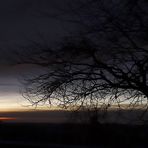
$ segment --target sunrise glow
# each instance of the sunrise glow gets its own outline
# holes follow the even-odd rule
[[[3,121],[9,121],[16,120],[16,118],[8,117],[0,117],[0,122]]]

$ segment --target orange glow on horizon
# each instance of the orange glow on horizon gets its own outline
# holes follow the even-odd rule
[[[0,117],[0,121],[9,121],[16,120],[16,118],[8,117]]]

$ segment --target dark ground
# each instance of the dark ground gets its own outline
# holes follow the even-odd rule
[[[96,148],[96,147],[100,148],[109,147],[118,147],[122,148],[128,147],[128,148],[132,147],[137,148],[144,148],[148,147],[148,126],[146,125],[137,125],[133,126],[133,125],[110,124],[101,124],[103,125],[97,124],[92,125],[82,124],[61,124],[27,123],[1,123],[0,126],[0,148],[5,147],[12,147],[19,148],[17,147],[26,148],[48,148],[46,147],[53,148],[88,148],[92,147]]]

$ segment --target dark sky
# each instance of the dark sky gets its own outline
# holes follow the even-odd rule
[[[66,32],[64,28],[65,22],[64,24],[60,21],[54,18],[50,18],[43,14],[45,12],[51,15],[52,15],[57,13],[57,9],[60,5],[62,8],[61,1],[56,0],[43,0],[45,1],[39,0],[12,0],[14,1],[8,0],[3,0],[1,1],[0,2],[0,21],[1,19],[0,28],[0,64],[7,63],[13,54],[12,55],[12,51],[17,49],[21,50],[21,47],[31,44],[31,41],[42,42],[44,38],[45,42],[50,45],[54,42],[58,40],[65,35],[66,35]]]
[[[15,59],[19,58],[15,55],[14,51],[18,50],[22,53],[29,49],[25,48],[31,44],[32,44],[32,41],[39,42],[46,42],[50,46],[61,39],[69,33],[63,28],[68,25],[54,18],[50,18],[41,13],[46,12],[53,15],[58,12],[58,7],[65,7],[64,1],[52,0],[12,0],[0,0],[0,21],[1,19],[0,28],[0,111],[2,107],[5,110],[11,108],[20,107],[24,103],[24,99],[22,99],[19,93],[20,89],[22,86],[19,80],[20,76],[28,71],[32,68],[25,66],[15,65],[14,58],[15,56]],[[73,30],[69,24],[70,30]]]
[[[67,3],[70,0],[0,0],[0,111],[9,112],[19,110],[17,111],[24,110],[29,110],[31,109],[25,106],[29,104],[22,96],[20,92],[22,88],[21,80],[22,76],[31,72],[38,72],[39,68],[31,65],[17,65],[15,61],[19,58],[19,55],[16,56],[15,52],[18,51],[23,55],[24,53],[28,51],[34,42],[46,44],[50,47],[55,45],[71,32],[76,32],[74,31],[81,28],[75,24],[57,19],[54,15],[60,15],[67,12],[62,10],[68,10],[69,8]],[[92,24],[94,23],[91,17],[85,16],[83,19],[88,19]],[[113,13],[120,10],[114,9]],[[79,2],[80,0],[75,0],[75,2]],[[4,116],[1,113],[0,116]],[[119,0],[118,2],[122,1],[123,0]],[[9,113],[6,115],[9,116]],[[82,1],[86,0],[81,0]]]

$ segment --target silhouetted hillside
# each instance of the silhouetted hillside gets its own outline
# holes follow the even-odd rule
[[[56,147],[56,148],[63,147],[83,147],[97,147],[101,148],[108,147],[124,147],[122,148],[129,147],[137,147],[139,148],[148,146],[147,136],[148,134],[148,126],[136,125],[136,126],[116,124],[96,124],[92,125],[84,124],[36,124],[22,124],[24,123],[19,124],[19,123],[8,124],[1,123],[0,126],[0,146],[22,147]]]

